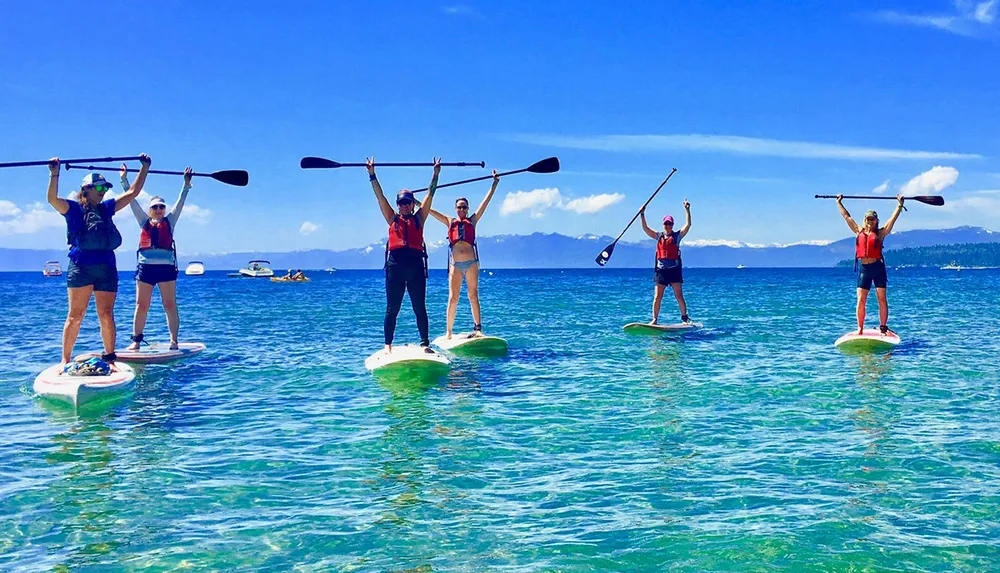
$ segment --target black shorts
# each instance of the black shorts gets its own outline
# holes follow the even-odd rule
[[[675,283],[683,283],[682,270],[682,265],[678,265],[670,268],[654,269],[654,283],[660,285],[669,285]]]
[[[67,270],[67,288],[75,288],[93,286],[95,292],[117,292],[118,284],[118,274],[116,266],[111,264],[77,264],[71,261]]]
[[[884,260],[880,260],[873,263],[860,265],[857,283],[857,287],[864,290],[870,290],[873,283],[876,288],[886,288],[887,282],[887,275]]]
[[[164,282],[176,281],[178,277],[178,271],[176,267],[172,265],[139,264],[136,272],[135,279],[140,282],[155,286],[159,283]]]

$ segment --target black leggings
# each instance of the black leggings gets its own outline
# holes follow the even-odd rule
[[[397,256],[392,251],[386,265],[386,291],[387,303],[384,321],[384,338],[385,344],[392,344],[398,315],[403,300],[404,292],[408,291],[413,309],[416,316],[421,345],[429,345],[429,329],[428,316],[426,308],[426,277],[422,257]]]

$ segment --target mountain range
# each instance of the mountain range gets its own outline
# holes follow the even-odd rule
[[[732,241],[691,241],[682,244],[682,256],[686,267],[834,267],[840,260],[853,258],[854,238],[846,238],[825,244],[816,242],[785,245],[755,245]],[[571,237],[555,233],[535,233],[528,235],[503,235],[478,238],[483,268],[596,268],[594,259],[614,238],[591,235]],[[319,249],[287,252],[243,252],[212,254],[179,254],[181,268],[193,260],[202,261],[208,270],[233,270],[243,267],[251,259],[266,259],[277,272],[290,268],[313,269],[377,269],[382,267],[385,255],[384,242],[360,248],[337,251]],[[945,230],[916,230],[894,233],[886,242],[886,249],[892,249],[973,243],[1000,243],[1000,233],[978,227],[964,226]],[[66,250],[0,249],[0,271],[38,271],[47,260],[59,261],[66,267]],[[618,243],[607,266],[621,268],[652,267],[654,242],[649,240],[639,243]],[[428,244],[430,268],[447,267],[448,249],[444,241]],[[117,251],[119,269],[126,270],[136,266],[135,252],[122,248]]]

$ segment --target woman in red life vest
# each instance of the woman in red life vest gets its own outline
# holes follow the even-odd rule
[[[904,196],[897,195],[898,203],[887,224],[880,228],[877,212],[870,210],[865,215],[864,227],[860,227],[852,218],[842,203],[843,195],[837,195],[838,209],[851,230],[856,234],[856,259],[861,263],[857,283],[857,321],[859,328],[859,334],[863,333],[867,299],[871,286],[875,286],[879,309],[880,331],[884,334],[892,332],[887,326],[888,308],[886,292],[887,278],[885,263],[882,254],[884,238],[891,233],[894,224],[904,208]]]
[[[387,352],[391,352],[397,316],[400,310],[404,292],[409,292],[411,303],[416,316],[421,345],[430,353],[429,324],[426,308],[427,257],[423,237],[424,224],[430,212],[432,203],[437,188],[441,159],[434,158],[433,174],[428,189],[427,197],[419,209],[415,209],[415,199],[412,191],[402,190],[397,194],[396,202],[399,212],[394,211],[386,199],[375,173],[375,161],[373,157],[366,160],[371,184],[386,222],[389,226],[385,268],[387,305],[384,320],[384,341]]]
[[[678,303],[682,322],[690,322],[682,290],[682,265],[679,244],[690,230],[691,222],[690,203],[685,200],[683,204],[686,216],[686,221],[680,231],[674,231],[674,219],[670,216],[665,216],[663,220],[663,232],[657,233],[648,226],[645,217],[644,209],[640,212],[643,229],[649,237],[657,240],[655,269],[654,274],[654,286],[653,317],[650,324],[657,324],[661,301],[666,287],[670,285]]]
[[[474,323],[473,331],[476,336],[482,336],[481,312],[478,291],[479,258],[476,240],[476,227],[480,221],[498,186],[500,178],[497,171],[493,169],[493,182],[491,188],[474,214],[469,215],[469,201],[463,197],[458,198],[455,204],[457,217],[452,219],[432,209],[429,213],[449,228],[448,237],[450,252],[449,279],[449,300],[447,310],[446,338],[451,338],[463,277],[466,282]]]
[[[141,229],[137,258],[138,262],[135,276],[136,284],[136,304],[133,324],[132,343],[127,350],[138,350],[144,339],[144,332],[153,289],[158,285],[170,335],[170,349],[178,349],[179,318],[176,302],[176,280],[178,276],[176,252],[174,244],[174,231],[191,186],[192,170],[188,166],[184,173],[182,192],[173,207],[168,213],[166,204],[162,197],[155,196],[149,201],[148,213],[143,211],[136,201],[131,204],[132,211]],[[127,173],[123,164],[120,175],[123,186],[128,186]]]
[[[143,187],[150,165],[150,157],[140,154],[141,167],[134,185],[117,198],[104,199],[105,195],[113,186],[99,173],[91,173],[85,176],[76,201],[58,198],[59,158],[54,158],[49,162],[50,176],[47,194],[47,202],[66,219],[70,262],[67,273],[69,309],[62,336],[62,363],[66,365],[70,362],[74,345],[92,295],[95,300],[104,352],[102,359],[110,363],[115,362],[116,331],[113,311],[118,287],[118,275],[114,250],[121,245],[122,238],[113,221],[113,215],[135,199]]]

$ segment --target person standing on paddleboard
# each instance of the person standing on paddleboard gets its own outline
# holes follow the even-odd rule
[[[875,286],[879,309],[880,325],[879,329],[882,334],[893,333],[887,326],[888,308],[886,291],[887,281],[886,267],[882,252],[884,239],[891,233],[894,224],[904,208],[904,196],[897,195],[898,203],[886,225],[880,228],[877,212],[871,209],[866,212],[864,226],[860,227],[853,219],[842,203],[843,195],[838,193],[837,200],[838,209],[851,230],[856,234],[856,254],[855,261],[861,263],[857,281],[857,319],[859,334],[863,334],[867,299],[871,286]]]
[[[657,240],[654,274],[654,285],[653,318],[649,324],[653,325],[657,324],[662,298],[666,287],[670,286],[678,303],[682,322],[687,323],[691,322],[687,313],[687,309],[682,289],[682,264],[679,246],[680,241],[684,238],[690,229],[691,223],[690,203],[685,200],[683,204],[686,216],[685,225],[678,231],[674,231],[674,221],[672,216],[668,215],[663,218],[663,232],[658,233],[652,230],[648,225],[645,218],[645,208],[640,211],[641,223],[644,231],[651,238]]]
[[[184,172],[182,192],[169,213],[164,199],[159,196],[152,197],[146,214],[136,202],[130,203],[131,209],[141,229],[137,253],[136,288],[136,304],[131,338],[132,343],[127,350],[140,350],[153,290],[158,285],[170,335],[170,350],[178,350],[179,317],[176,302],[176,282],[178,275],[177,259],[174,238],[174,230],[191,187],[192,169],[188,166]],[[125,189],[129,186],[126,167],[123,163],[120,172],[121,183]]]
[[[405,291],[409,293],[411,302],[416,318],[421,344],[428,353],[432,353],[429,337],[429,322],[426,308],[427,254],[423,238],[424,223],[429,215],[436,190],[441,166],[441,158],[434,158],[432,179],[429,185],[427,198],[419,208],[415,208],[415,198],[412,192],[404,189],[397,193],[396,204],[399,212],[394,211],[386,199],[375,172],[375,157],[366,159],[370,181],[385,220],[389,224],[385,264],[387,305],[384,320],[384,340],[386,351],[391,352],[397,318]]]
[[[482,336],[481,310],[478,292],[479,257],[476,241],[476,226],[480,221],[498,186],[500,179],[498,172],[494,168],[492,186],[474,214],[469,215],[469,200],[460,196],[455,203],[457,217],[453,219],[431,209],[430,214],[449,228],[448,237],[450,252],[449,277],[449,300],[447,310],[446,338],[451,339],[463,277],[466,283],[474,322],[473,332],[475,336]]]
[[[113,310],[118,286],[118,275],[114,250],[122,244],[122,238],[113,221],[113,215],[128,205],[138,196],[145,182],[151,162],[149,156],[140,154],[141,167],[134,184],[120,197],[104,200],[104,196],[113,187],[100,173],[90,173],[84,177],[76,201],[58,198],[59,158],[54,158],[49,162],[50,176],[46,201],[66,219],[70,263],[66,274],[69,305],[67,319],[63,328],[61,361],[64,366],[70,362],[75,343],[92,294],[96,303],[104,352],[102,360],[113,364],[117,358],[115,354],[116,333]]]

